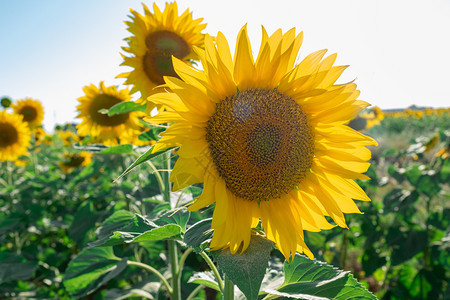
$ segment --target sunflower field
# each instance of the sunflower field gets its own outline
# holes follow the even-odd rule
[[[117,75],[129,87],[107,86],[102,82],[81,87],[77,107],[79,123],[60,124],[48,133],[43,129],[44,109],[40,100],[1,98],[0,119],[0,298],[7,299],[325,299],[449,299],[450,293],[450,109],[412,108],[393,111],[383,110],[357,98],[360,93],[355,83],[336,83],[347,66],[335,66],[336,55],[321,50],[299,58],[298,53],[303,41],[303,33],[294,31],[267,33],[263,26],[261,46],[251,45],[245,25],[235,37],[227,37],[220,32],[215,37],[202,33],[207,25],[188,10],[180,13],[174,1],[163,8],[143,6],[143,14],[132,9],[127,24],[130,35],[122,52],[123,65],[132,70]],[[228,44],[233,38],[237,41],[233,55]]]

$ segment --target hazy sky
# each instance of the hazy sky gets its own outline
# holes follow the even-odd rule
[[[280,27],[285,31],[293,27],[304,32],[304,39],[300,54],[300,60],[311,52],[322,49],[329,49],[329,54],[338,52],[337,64],[350,65],[339,82],[344,82],[355,79],[361,92],[360,98],[382,108],[402,108],[414,104],[422,106],[441,107],[450,107],[450,0],[347,0],[343,1],[333,0],[269,0],[228,0],[224,1],[206,0],[179,0],[178,4],[181,12],[189,8],[196,18],[203,18],[208,25],[205,32],[215,36],[218,30],[223,32],[233,48],[240,28],[247,22],[254,53],[258,51],[262,24],[270,34]],[[141,1],[129,0],[78,0],[74,1],[48,0],[0,0],[0,96],[9,96],[15,100],[29,97],[40,100],[44,104],[45,116],[44,122],[46,130],[52,130],[55,124],[77,121],[76,116],[77,97],[83,96],[82,87],[91,83],[97,85],[103,79],[107,85],[121,85],[124,79],[115,79],[115,75],[130,70],[126,67],[121,67],[121,46],[125,46],[124,38],[129,36],[124,21],[129,19],[129,7],[143,13]],[[165,1],[155,1],[163,9]],[[153,2],[144,1],[150,8]]]

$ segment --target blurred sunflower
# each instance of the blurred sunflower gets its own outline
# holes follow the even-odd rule
[[[348,123],[348,126],[356,130],[360,131],[366,129],[368,129],[372,127],[380,124],[380,123],[384,118],[384,114],[380,108],[379,107],[375,107],[373,108],[368,110],[361,113],[355,118]]]
[[[109,116],[98,111],[104,109],[108,109],[121,102],[130,101],[131,97],[128,89],[117,90],[116,86],[105,87],[104,83],[100,82],[99,88],[92,84],[83,88],[85,96],[78,98],[80,105],[76,106],[80,113],[77,117],[82,119],[81,123],[77,125],[78,135],[83,136],[91,135],[93,141],[103,143],[106,145],[115,145],[119,143],[129,143],[136,135],[140,133],[140,125],[138,117],[142,112],[133,112]]]
[[[21,115],[11,114],[4,112],[0,112],[0,161],[15,161],[21,156],[26,154],[27,150],[30,140],[30,130],[25,122],[24,123]]]
[[[18,100],[17,103],[12,105],[14,113],[19,114],[23,116],[23,121],[27,122],[30,128],[40,127],[44,118],[44,110],[42,105],[40,101],[31,99],[32,98],[27,98],[24,100]]]
[[[64,160],[60,162],[59,163],[61,169],[64,173],[68,174],[72,172],[75,168],[82,166],[86,166],[90,164],[92,160],[92,153],[84,151],[82,151],[82,152],[74,154],[65,154],[64,156]]]
[[[155,124],[172,123],[153,148],[154,152],[173,146],[181,146],[178,152],[179,157],[171,174],[174,191],[195,183],[204,182],[204,191],[188,209],[194,211],[215,203],[212,225],[214,232],[210,245],[212,250],[230,248],[231,253],[245,250],[249,244],[252,230],[260,221],[268,239],[272,240],[287,259],[298,252],[314,257],[305,244],[303,230],[316,231],[333,227],[324,216],[330,216],[338,226],[347,228],[343,213],[361,213],[352,199],[371,201],[364,192],[352,179],[369,179],[363,173],[368,169],[371,153],[365,146],[378,144],[372,139],[344,125],[370,104],[356,99],[360,95],[354,83],[334,85],[346,66],[333,66],[336,53],[323,59],[326,49],[309,54],[300,64],[294,66],[302,40],[302,33],[296,35],[293,29],[284,34],[279,30],[269,37],[264,29],[259,53],[255,63],[245,25],[239,33],[233,60],[226,38],[219,32],[215,42],[206,34],[204,50],[196,49],[205,71],[198,71],[178,59],[173,58],[174,69],[181,78],[165,77],[166,84],[172,92],[161,93],[150,96],[148,100],[168,108],[149,120]]]
[[[202,47],[204,36],[201,32],[206,26],[206,24],[200,24],[203,19],[193,19],[192,13],[187,10],[179,16],[178,11],[177,2],[172,3],[167,3],[162,13],[156,4],[153,5],[154,14],[143,4],[145,14],[142,15],[131,9],[132,16],[131,17],[132,21],[125,22],[128,26],[128,31],[133,35],[125,39],[128,43],[128,47],[123,47],[123,50],[131,54],[131,57],[123,56],[124,61],[122,65],[133,67],[133,71],[120,74],[116,77],[126,78],[125,84],[133,85],[130,93],[141,92],[141,101],[145,101],[148,96],[156,92],[155,87],[164,83],[163,76],[173,76],[177,77],[172,64],[172,55],[192,65],[191,60],[198,60],[198,57],[193,50],[193,46]],[[148,104],[147,108],[151,111],[152,105]]]
[[[59,129],[58,134],[62,141],[64,146],[69,147],[73,146],[74,143],[80,142],[80,138],[77,134],[70,130],[60,130]]]

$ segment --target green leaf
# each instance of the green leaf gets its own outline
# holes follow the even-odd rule
[[[228,277],[242,292],[249,300],[256,299],[258,298],[259,290],[267,268],[271,250],[273,246],[272,242],[260,236],[252,235],[251,241],[247,249],[242,253],[237,253],[233,255],[228,249],[211,252],[217,262],[219,267]]]
[[[391,261],[393,266],[400,264],[410,259],[423,250],[427,247],[428,235],[425,230],[415,230],[412,228],[407,232],[403,232],[394,240],[389,241],[393,248],[391,256]]]
[[[116,181],[120,179],[127,174],[133,169],[139,165],[162,154],[175,148],[176,147],[169,148],[153,153],[152,152],[153,147],[152,147],[149,149],[137,159],[116,179]]]
[[[121,259],[114,255],[112,247],[105,247],[101,248],[91,248],[83,250],[80,254],[71,261],[66,271],[63,283],[69,293],[75,297],[82,297],[91,293],[107,282],[120,274],[127,267],[127,258]]]
[[[38,261],[29,261],[22,256],[18,255],[14,253],[6,252],[0,252],[0,284],[6,282],[13,280],[27,280],[31,278],[36,270],[38,266]]]
[[[125,102],[121,102],[113,106],[107,110],[108,117],[109,116],[113,116],[119,114],[130,113],[128,112],[138,111],[145,112],[146,110],[146,104],[140,104],[135,102],[129,101]]]
[[[184,231],[185,233],[187,222],[188,222],[190,217],[190,212],[184,207],[180,207],[182,208],[175,208],[168,211],[162,214],[157,216],[157,218],[152,220],[152,221],[161,226],[162,225],[169,224],[173,224],[174,222],[181,227],[183,233]]]
[[[386,258],[382,256],[380,256],[381,250],[380,252],[378,248],[371,247],[367,249],[366,249],[362,257],[362,266],[365,273],[367,277],[373,274],[378,268],[383,267],[386,263]]]
[[[96,221],[98,217],[97,213],[94,210],[92,202],[86,202],[80,206],[75,215],[71,225],[68,232],[69,237],[73,239],[81,249],[84,245],[88,231],[95,226]]]
[[[108,290],[105,295],[105,299],[112,299],[116,300],[129,299],[134,299],[138,297],[146,299],[158,299],[158,293],[160,290],[161,282],[146,282],[149,280],[144,280],[144,282],[139,282],[135,284],[129,288],[125,289],[116,289],[116,288]]]
[[[217,291],[221,291],[216,280],[213,274],[213,272],[209,271],[205,272],[197,272],[193,274],[188,281],[188,283],[194,283],[199,285],[203,285],[213,289]]]
[[[181,226],[174,224],[168,224],[161,227],[139,215],[136,215],[128,225],[117,231],[114,231],[112,235],[106,236],[95,242],[88,244],[92,247],[102,246],[103,247],[116,245],[124,243],[131,243],[156,240],[162,240],[177,237],[181,232]]]
[[[386,194],[387,195],[383,198],[384,210],[387,212],[398,212],[412,207],[415,202],[419,199],[419,195],[416,191],[412,191],[412,192],[398,188],[394,188]]]
[[[408,180],[413,186],[416,185],[422,173],[423,166],[418,164],[413,164],[405,173],[406,177]]]
[[[375,299],[377,298],[358,282],[349,272],[345,272],[325,263],[315,260],[311,260],[304,255],[296,254],[291,262],[285,262],[284,267],[285,281],[277,290],[265,290],[267,293],[291,298],[310,299],[351,299],[355,298],[362,299]]]
[[[107,238],[109,238],[113,232],[122,228],[129,224],[131,222],[135,215],[132,213],[128,211],[124,210],[121,210],[114,212],[111,216],[106,219],[98,230],[98,235],[96,236],[100,239]]]
[[[133,148],[132,144],[122,144],[124,145],[119,145],[106,148],[99,152],[99,154],[128,154],[132,152]]]
[[[435,176],[426,175],[422,175],[419,179],[417,183],[417,191],[418,191],[425,194],[426,195],[430,198],[431,198],[436,195],[440,192],[441,188]]]
[[[389,156],[396,155],[398,154],[398,150],[394,148],[388,148],[390,149],[386,149],[385,152],[384,150],[381,156],[384,157]]]
[[[189,227],[186,231],[184,235],[184,241],[186,244],[194,249],[194,251],[198,252],[202,251],[206,246],[202,247],[205,243],[209,242],[212,237],[213,233],[211,227],[212,218],[208,218],[200,221]]]
[[[440,178],[441,182],[445,183],[448,182],[448,181],[450,177],[450,160],[448,159],[444,160],[443,159],[443,163],[440,170]]]

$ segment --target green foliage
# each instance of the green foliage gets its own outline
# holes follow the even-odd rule
[[[270,294],[277,295],[289,298],[306,299],[375,299],[377,298],[364,287],[348,272],[344,272],[325,263],[310,259],[302,255],[297,254],[291,262],[285,262],[284,267],[284,281],[280,287],[275,290],[267,289],[264,291]]]
[[[136,297],[166,299],[171,297],[172,278],[169,245],[175,243],[177,258],[183,265],[182,271],[175,275],[180,282],[182,299],[204,299],[222,292],[224,273],[238,286],[237,296],[250,299],[275,298],[336,299],[359,298],[373,299],[371,292],[380,299],[444,299],[450,290],[450,217],[450,159],[434,155],[441,149],[448,146],[450,139],[449,116],[427,116],[422,119],[387,118],[367,132],[381,143],[373,152],[372,164],[367,173],[372,179],[358,182],[373,201],[369,202],[356,201],[364,215],[345,215],[349,230],[337,228],[320,232],[305,232],[305,241],[317,259],[313,261],[298,254],[288,264],[277,250],[272,250],[272,243],[257,237],[243,254],[231,255],[228,250],[216,251],[213,256],[220,272],[212,272],[216,266],[201,255],[212,255],[208,248],[212,237],[211,222],[212,208],[198,212],[188,212],[185,206],[201,194],[202,185],[198,184],[171,195],[171,199],[164,198],[164,187],[160,185],[167,177],[167,161],[173,166],[176,158],[169,159],[167,150],[151,154],[153,147],[88,145],[84,142],[71,146],[64,145],[57,132],[49,138],[50,144],[33,143],[25,167],[2,162],[0,171],[0,298],[68,299],[72,298],[107,299],[127,299]],[[75,153],[81,150],[93,152],[92,164],[76,168],[70,173],[63,173],[59,166],[64,153]],[[110,108],[109,115],[145,109],[133,103]],[[144,141],[158,140],[161,128],[149,127],[139,138]],[[437,132],[441,138],[433,148],[428,144]],[[162,278],[168,282],[169,288],[163,283]]]
[[[257,299],[263,278],[265,274],[273,244],[272,242],[260,236],[252,236],[250,245],[248,247],[244,252],[234,255],[230,253],[229,249],[211,252],[217,262],[219,267],[242,292],[249,300]]]
[[[74,259],[70,263],[65,273],[64,284],[67,290],[72,296],[77,297],[85,296],[98,288],[120,274],[127,266],[126,258],[122,260],[114,255],[112,247],[104,247],[102,248],[91,248],[83,251]]]

